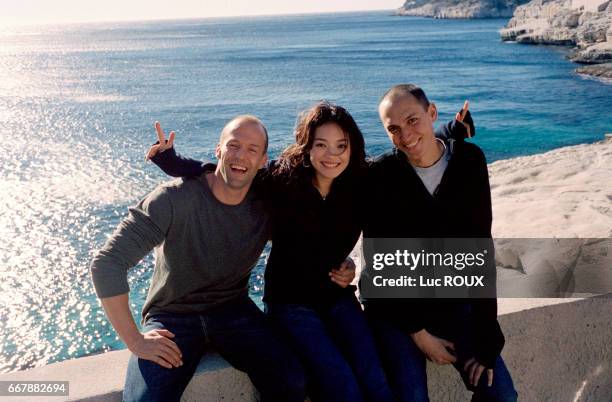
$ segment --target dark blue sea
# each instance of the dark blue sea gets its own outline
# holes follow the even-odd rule
[[[466,99],[470,100],[478,131],[476,139],[490,161],[541,152],[568,145],[597,141],[612,130],[612,84],[576,76],[573,64],[564,59],[568,49],[501,43],[498,32],[506,20],[440,20],[391,16],[389,12],[357,13],[28,27],[0,29],[0,311],[0,372],[12,371],[124,347],[103,315],[89,280],[88,263],[131,206],[165,177],[142,157],[155,138],[153,122],[158,119],[166,129],[176,130],[178,151],[197,158],[212,158],[217,136],[225,122],[236,114],[250,113],[261,117],[269,128],[273,157],[290,142],[297,113],[319,99],[329,99],[349,108],[365,134],[369,154],[376,155],[390,146],[376,115],[377,100],[393,84],[411,82],[420,84],[439,107],[442,122],[452,117]],[[131,308],[138,320],[152,270],[151,256],[130,271]],[[258,302],[261,297],[264,254],[253,275],[250,292]]]

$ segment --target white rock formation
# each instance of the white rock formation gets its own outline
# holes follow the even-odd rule
[[[498,265],[498,288],[500,296],[547,297],[570,295],[574,297],[612,293],[612,187],[610,179],[612,175],[612,135],[608,134],[603,142],[566,147],[541,154],[498,161],[489,165],[494,217],[493,236],[501,240],[496,240],[496,261]]]
[[[493,237],[536,237],[540,238],[553,237],[612,237],[612,135],[608,134],[606,140],[593,144],[585,144],[561,148],[540,154],[497,161],[489,165],[493,207]]]
[[[421,16],[439,18],[447,18],[451,19],[458,18],[490,18],[511,17],[513,12],[517,5],[526,3],[529,0],[503,0],[499,1],[493,0],[407,0],[401,8],[397,10],[397,15]]]
[[[578,72],[612,78],[612,32],[612,1],[594,0],[533,0],[527,4],[517,7],[512,18],[504,29],[499,32],[503,40],[524,43],[539,44],[568,45],[576,47],[575,51],[569,56],[572,61],[585,64],[595,64],[608,63],[596,68],[579,69]]]

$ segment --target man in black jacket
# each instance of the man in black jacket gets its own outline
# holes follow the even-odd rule
[[[375,161],[372,171],[371,203],[363,238],[416,238],[427,239],[454,238],[491,238],[491,199],[486,161],[483,152],[474,144],[460,140],[443,140],[434,136],[433,124],[437,118],[437,107],[428,100],[422,89],[413,84],[393,86],[383,97],[379,106],[380,119],[395,148]],[[505,340],[497,321],[497,303],[495,298],[481,299],[364,299],[364,305],[378,343],[389,381],[398,399],[402,401],[427,401],[428,397],[425,359],[441,364],[453,364],[460,373],[468,389],[474,392],[473,401],[515,401],[517,397],[510,375],[500,355]]]

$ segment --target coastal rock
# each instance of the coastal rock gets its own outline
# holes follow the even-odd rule
[[[584,64],[595,64],[612,62],[612,1],[594,0],[533,0],[528,3],[517,7],[512,18],[504,29],[500,31],[502,41],[515,41],[519,43],[575,46],[574,51],[567,57],[572,61]],[[603,68],[579,69],[581,74],[595,74],[599,76],[607,77],[608,66]]]
[[[493,238],[612,238],[612,188],[609,184],[612,173],[612,134],[606,134],[604,140],[591,144],[583,144],[556,149],[545,153],[497,161],[490,164],[489,169],[493,208]]]
[[[572,0],[533,0],[527,4],[517,7],[513,16],[505,28],[499,32],[503,41],[515,41],[523,43],[566,45],[576,45],[577,29],[580,22],[581,10],[572,8]]]
[[[612,42],[603,42],[587,47],[583,49],[578,49],[567,57],[571,60],[577,63],[586,64],[592,64],[607,63],[612,62]]]
[[[578,44],[583,43],[594,43],[607,41],[607,33],[612,27],[611,20],[612,22],[612,12],[605,11],[597,13],[587,12],[582,13],[578,21],[576,33],[576,37]]]
[[[577,68],[576,71],[578,74],[582,74],[596,77],[608,79],[612,80],[612,63],[606,63],[604,64],[599,64],[586,66]]]
[[[496,261],[498,268],[498,287],[500,297],[558,297],[564,295],[608,294],[612,291],[612,207],[612,190],[608,184],[612,169],[612,134],[607,134],[604,140],[593,144],[585,144],[566,147],[539,154],[498,161],[489,165],[493,210],[493,236],[496,240]]]
[[[518,5],[526,3],[529,0],[408,0],[404,4],[396,13],[398,15],[421,16],[426,17],[455,19],[464,18],[490,18],[511,17],[514,10]]]
[[[527,4],[517,7],[513,16],[505,28],[500,31],[501,39],[525,43],[556,44],[562,42],[583,47],[596,43],[608,41],[612,34],[610,30],[612,23],[612,1],[599,1],[599,6],[593,9],[598,11],[585,11],[585,6],[576,0],[533,0]],[[587,3],[592,6],[597,0]]]

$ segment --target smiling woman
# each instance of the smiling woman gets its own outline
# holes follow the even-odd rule
[[[348,167],[351,152],[350,143],[342,128],[335,123],[327,123],[318,127],[315,131],[315,135],[312,147],[309,154],[310,161],[316,173],[313,182],[321,194],[324,199],[329,193],[333,180],[341,174]]]
[[[332,182],[344,172],[344,176],[352,176],[365,166],[365,146],[362,134],[354,120],[346,110],[342,107],[323,101],[304,111],[298,120],[295,131],[295,143],[291,145],[280,155],[278,167],[274,170],[274,174],[287,180],[294,180],[301,176],[303,180],[307,177],[317,189],[323,199],[330,193]]]

